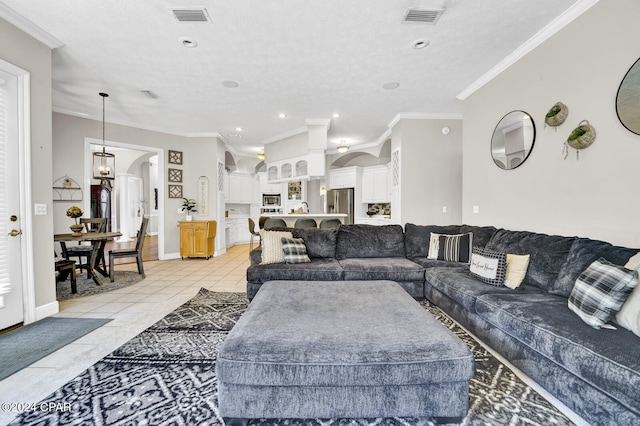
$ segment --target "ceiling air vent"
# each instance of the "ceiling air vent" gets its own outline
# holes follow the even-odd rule
[[[403,23],[418,23],[429,24],[434,25],[438,20],[445,10],[441,9],[414,9],[408,9],[403,19]]]
[[[180,22],[186,22],[190,23],[197,22],[210,22],[209,16],[206,9],[173,9],[172,11],[176,19]]]

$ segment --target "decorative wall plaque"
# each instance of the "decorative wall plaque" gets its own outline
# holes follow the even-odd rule
[[[183,164],[183,154],[181,151],[177,151],[169,150],[168,153],[168,162],[171,164]]]
[[[175,169],[169,168],[168,171],[168,181],[171,182],[181,183],[182,181],[182,177],[183,171],[180,169]]]
[[[169,198],[183,198],[182,185],[175,185],[169,184],[168,187]]]

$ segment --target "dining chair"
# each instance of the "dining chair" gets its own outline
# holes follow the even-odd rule
[[[294,226],[296,228],[317,228],[317,222],[312,218],[300,218],[295,221]]]
[[[135,248],[131,249],[117,249],[109,251],[109,273],[110,281],[114,283],[114,260],[117,258],[129,258],[134,257],[136,260],[138,272],[143,278],[145,277],[143,265],[142,252],[143,246],[145,239],[147,226],[148,224],[149,218],[143,217],[141,225],[137,235],[137,240]]]
[[[249,230],[251,235],[250,240],[250,250],[254,249],[253,248],[253,241],[254,237],[258,237],[261,244],[261,236],[259,232],[255,230],[255,222],[252,218],[248,218],[248,222]]]
[[[91,278],[91,272],[92,266],[89,265],[92,252],[95,243],[79,243],[77,246],[67,247],[64,254],[67,260],[72,257],[77,257],[79,262],[78,266],[81,271],[86,268],[87,274],[87,278]],[[84,225],[86,232],[106,232],[107,218],[80,218],[79,223]],[[104,255],[101,260],[103,265],[106,265]],[[86,258],[86,262],[83,262],[83,258]]]
[[[277,218],[270,218],[265,222],[264,229],[268,230],[275,227],[287,227],[286,223],[283,219]]]

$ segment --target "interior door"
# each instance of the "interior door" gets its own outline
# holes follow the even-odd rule
[[[0,69],[0,330],[21,323],[24,318],[21,247],[22,242],[20,213],[21,209],[19,172],[18,103],[18,79]]]

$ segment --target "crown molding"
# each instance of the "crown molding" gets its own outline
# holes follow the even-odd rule
[[[290,137],[309,131],[307,127],[303,127],[301,128],[295,129],[285,133],[271,137],[262,141],[262,145],[264,145],[284,139]]]
[[[460,100],[464,100],[518,61],[570,23],[601,0],[578,0],[577,2],[543,28],[499,63],[461,92],[455,97]]]
[[[463,118],[462,114],[452,113],[413,113],[401,112],[396,115],[388,125],[388,128],[393,128],[400,120],[405,119],[429,119],[433,120],[442,119],[461,119]]]
[[[0,17],[7,21],[51,49],[55,49],[64,46],[64,44],[50,34],[34,24],[4,4],[0,2]]]

